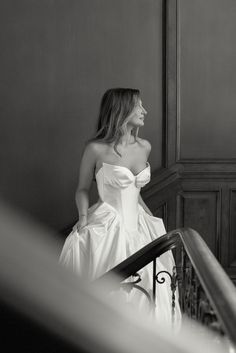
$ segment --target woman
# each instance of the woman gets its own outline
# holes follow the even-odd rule
[[[147,244],[166,233],[162,219],[154,217],[140,196],[140,189],[150,181],[150,166],[148,162],[151,146],[149,142],[138,137],[138,130],[144,125],[145,117],[147,113],[142,104],[139,91],[134,89],[117,88],[108,90],[104,95],[101,102],[97,133],[94,139],[90,140],[85,149],[81,160],[79,182],[76,194],[76,202],[79,214],[79,220],[66,240],[60,258],[61,263],[72,268],[76,272],[90,280],[97,278],[124,260]],[[157,318],[166,323],[171,323],[171,298],[170,283],[159,285],[157,292],[157,302],[156,310]],[[169,251],[157,260],[157,271],[166,270],[171,272],[174,265],[173,254]],[[152,285],[152,267],[149,265],[140,271],[142,280],[141,284],[146,290],[151,291]],[[89,209],[89,190],[95,175],[99,196],[98,202]],[[138,303],[138,307],[144,307],[147,301],[146,297],[139,291],[133,289],[129,295],[131,299]],[[176,310],[176,321],[180,316],[178,304]]]

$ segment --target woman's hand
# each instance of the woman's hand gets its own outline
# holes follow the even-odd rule
[[[75,199],[78,211],[79,216],[79,220],[76,227],[79,232],[83,227],[87,225],[87,214],[89,206],[89,193],[93,179],[94,175],[94,171],[96,166],[97,154],[97,148],[95,143],[91,143],[86,146],[83,154],[80,165],[79,182],[76,190]]]
[[[87,215],[81,215],[79,218],[79,220],[77,224],[77,231],[79,232],[83,227],[87,225]]]

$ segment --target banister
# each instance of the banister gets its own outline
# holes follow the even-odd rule
[[[112,278],[114,273],[118,275],[120,280],[123,280],[132,275],[139,270],[145,266],[157,257],[158,257],[167,251],[172,249],[176,247],[180,242],[180,230],[174,230],[160,237],[152,242],[148,244],[125,260],[100,277],[95,282],[109,281],[110,278]],[[115,282],[111,282],[114,287],[116,284]],[[119,286],[118,282],[116,286]]]
[[[188,256],[202,286],[205,291],[210,302],[216,314],[223,329],[231,341],[236,345],[236,335],[235,331],[236,323],[236,288],[200,235],[194,230],[190,228],[181,228],[169,232],[150,243],[128,258],[98,279],[99,282],[106,281],[115,273],[119,276],[119,282],[111,282],[114,289],[125,279],[134,274],[149,263],[167,251],[176,247],[182,245]]]
[[[219,319],[223,329],[228,335],[232,341],[236,344],[236,289],[233,283],[223,269],[200,235],[192,229],[188,228],[180,232],[180,236],[182,240],[185,250],[198,276],[199,280],[207,295]]]

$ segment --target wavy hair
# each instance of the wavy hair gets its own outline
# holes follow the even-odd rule
[[[121,137],[125,134],[129,116],[134,108],[137,101],[140,96],[140,92],[138,89],[124,88],[114,88],[106,91],[103,96],[101,101],[99,115],[98,119],[97,130],[94,137],[89,141],[95,141],[109,143],[114,143],[114,151],[120,156],[122,155],[117,151],[117,146],[119,142]],[[131,132],[136,140],[138,133],[138,128]]]

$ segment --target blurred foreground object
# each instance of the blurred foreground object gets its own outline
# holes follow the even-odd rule
[[[43,228],[36,224],[23,218],[15,212],[8,210],[2,206],[0,210],[0,298],[3,303],[26,316],[30,322],[37,323],[36,329],[42,327],[42,335],[47,334],[49,339],[53,337],[63,344],[64,352],[75,351],[100,352],[107,353],[118,352],[137,353],[141,352],[176,353],[189,353],[210,352],[219,353],[234,352],[233,348],[228,346],[228,342],[211,335],[208,331],[192,323],[186,322],[178,335],[174,335],[170,330],[163,327],[134,311],[120,300],[108,297],[106,293],[106,285],[102,288],[98,285],[90,284],[82,280],[64,268],[58,265],[58,249],[60,245],[56,239]],[[48,346],[39,351],[36,346],[29,351],[39,353],[48,352]],[[4,352],[9,351],[4,346]]]

